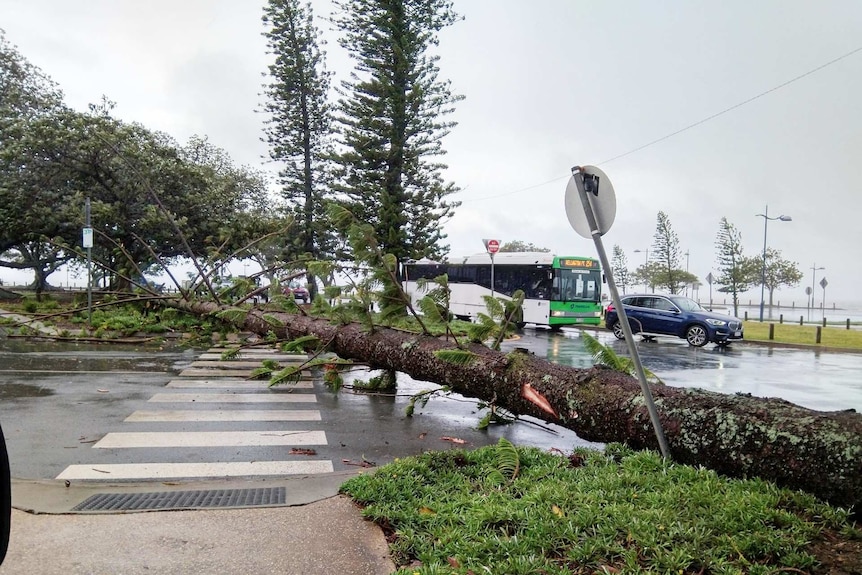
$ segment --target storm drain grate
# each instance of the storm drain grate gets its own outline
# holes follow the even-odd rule
[[[94,495],[74,507],[71,511],[150,510],[192,508],[270,506],[284,504],[286,499],[286,489],[282,487],[270,488],[182,491],[137,493],[103,493]]]

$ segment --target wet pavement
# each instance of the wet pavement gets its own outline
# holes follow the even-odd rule
[[[231,433],[239,434],[284,432],[285,424],[263,421],[129,422],[130,414],[154,409],[153,401],[166,391],[177,393],[187,390],[167,390],[165,386],[190,366],[203,350],[145,348],[108,344],[84,344],[60,346],[50,343],[0,340],[0,411],[10,455],[13,478],[54,479],[70,466],[90,466],[97,469],[109,464],[190,464],[202,461],[235,463],[284,460],[285,447],[277,445],[231,446],[143,446],[130,449],[94,449],[107,434],[120,432]],[[589,445],[567,430],[535,421],[476,430],[481,415],[475,401],[454,396],[436,397],[410,417],[405,414],[411,395],[430,386],[402,376],[397,394],[354,393],[348,390],[333,394],[319,379],[311,382],[315,403],[289,404],[290,410],[312,409],[321,413],[317,421],[292,422],[291,427],[306,433],[325,432],[326,444],[313,446],[316,460],[332,461],[333,471],[355,470],[369,463],[379,464],[424,451],[489,445],[505,437],[518,444],[570,450],[577,445]],[[270,396],[292,394],[289,386],[267,391],[266,382],[245,382],[240,386]],[[347,375],[348,384],[355,378],[369,378],[363,369]],[[206,406],[192,399],[187,408],[203,410]]]
[[[114,463],[224,461],[267,461],[281,458],[283,446],[138,447],[133,449],[93,449],[93,445],[109,433],[120,431],[216,432],[221,431],[264,432],[282,427],[266,422],[133,423],[126,420],[133,412],[154,408],[151,399],[205,350],[174,347],[139,347],[116,344],[66,344],[0,339],[0,411],[15,478],[54,479],[69,466]],[[320,420],[300,423],[304,431],[324,431],[328,442],[314,447],[318,459],[331,461],[334,471],[355,470],[366,462],[380,464],[422,451],[488,445],[504,437],[517,444],[570,451],[575,446],[590,445],[568,430],[528,419],[509,425],[494,425],[486,430],[475,429],[484,414],[473,400],[454,395],[434,397],[411,418],[404,415],[412,394],[436,386],[400,375],[397,394],[376,394],[347,391],[332,393],[319,379],[312,383],[316,403],[308,406],[320,412]],[[818,410],[862,409],[862,381],[857,377],[862,365],[862,354],[834,353],[739,344],[726,348],[693,348],[670,337],[637,344],[645,366],[669,385],[695,387],[725,393],[749,393],[756,396],[781,398]],[[576,330],[553,331],[527,328],[519,339],[506,342],[503,349],[521,347],[559,363],[584,368],[593,365]],[[590,332],[623,355],[627,348],[607,331]],[[370,374],[358,369],[345,379],[368,379]],[[253,383],[265,392],[265,382]]]
[[[662,337],[647,342],[636,336],[638,351],[645,368],[651,371],[667,385],[696,388],[723,393],[748,393],[758,397],[778,397],[809,408],[824,411],[851,409],[862,412],[862,379],[858,375],[862,369],[862,353],[851,353],[781,347],[742,342],[724,348],[710,344],[702,348],[692,348],[682,339]],[[580,342],[578,331],[565,329],[559,332],[526,328],[522,340],[507,344],[525,347],[538,355],[544,355],[551,361],[576,367],[589,367],[593,362]],[[620,355],[628,355],[627,346],[605,330],[595,330],[589,332]]]

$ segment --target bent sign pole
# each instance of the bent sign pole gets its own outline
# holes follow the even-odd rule
[[[612,225],[615,215],[616,204],[613,189],[606,175],[599,169],[591,166],[583,167],[577,166],[572,168],[572,176],[566,189],[565,204],[567,215],[572,228],[583,237],[593,239],[603,268],[606,272],[606,276],[614,305],[618,314],[618,320],[622,326],[628,348],[633,361],[662,456],[666,459],[670,458],[669,450],[658,414],[620,297],[613,276],[613,272],[602,243],[601,237]]]

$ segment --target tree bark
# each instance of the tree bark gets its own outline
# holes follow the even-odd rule
[[[359,324],[335,325],[326,320],[300,315],[252,310],[238,327],[262,335],[272,331],[284,338],[314,335],[339,357],[361,361],[375,368],[400,371],[415,379],[445,385],[461,395],[491,402],[516,414],[528,415],[568,428],[585,440],[597,442],[622,442],[637,449],[659,449],[638,381],[627,375],[600,367],[581,369],[555,364],[523,352],[500,353],[478,344],[467,347],[477,358],[464,367],[438,359],[436,351],[456,348],[451,341],[380,327],[369,333]],[[726,395],[702,390],[655,385],[651,388],[673,461],[703,466],[730,477],[760,477],[785,487],[805,490],[835,505],[846,507],[862,505],[862,416],[854,411],[819,412],[779,399],[764,399],[745,394]],[[208,314],[220,309],[215,304],[203,302],[174,302],[174,306],[197,314]],[[276,329],[263,315],[275,316],[284,326]]]

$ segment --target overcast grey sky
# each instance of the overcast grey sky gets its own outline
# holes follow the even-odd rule
[[[705,277],[715,266],[715,240],[721,216],[739,228],[748,256],[763,250],[764,219],[755,214],[790,215],[793,222],[769,222],[768,245],[797,263],[805,275],[801,285],[776,292],[776,299],[805,307],[813,266],[822,267],[815,279],[828,278],[827,305],[862,302],[859,252],[862,167],[862,50],[862,12],[862,1],[695,1],[455,0],[455,8],[465,19],[440,34],[441,78],[451,80],[453,91],[466,96],[453,117],[459,124],[445,140],[447,178],[461,187],[462,206],[446,227],[453,257],[482,251],[482,238],[529,241],[565,255],[595,255],[594,245],[571,230],[562,205],[571,166],[597,164],[612,180],[617,196],[617,220],[603,239],[609,252],[615,243],[625,249],[631,269],[643,263],[644,251],[652,246],[658,211],[667,213],[692,272],[702,279],[701,299],[709,298]],[[105,95],[117,103],[116,116],[167,132],[183,142],[193,134],[205,135],[241,163],[261,167],[267,148],[261,141],[261,74],[267,67],[260,0],[0,0],[1,26],[23,55],[58,82],[71,106],[82,110]],[[320,21],[335,82],[346,77],[352,67],[327,23]],[[332,9],[328,0],[313,0],[315,15],[324,16]],[[703,123],[642,149],[638,148],[699,122]],[[759,302],[759,287],[742,298]],[[707,119],[759,95],[764,95],[711,119]]]

